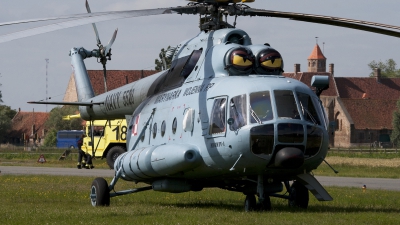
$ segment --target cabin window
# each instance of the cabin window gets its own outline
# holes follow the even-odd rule
[[[104,126],[94,126],[93,129],[93,136],[104,136]],[[88,136],[91,136],[92,129],[91,126],[88,126]]]
[[[210,133],[212,134],[216,134],[225,132],[226,124],[226,99],[224,98],[218,98],[220,99],[215,99],[214,102],[211,115],[211,126]]]
[[[157,123],[155,123],[154,122],[152,131],[153,135],[153,139],[154,138],[156,137],[157,129]]]
[[[321,125],[321,121],[320,120],[316,109],[311,98],[308,94],[301,93],[297,93],[298,101],[299,99],[300,109],[302,114],[305,120],[311,122],[315,124]]]
[[[250,122],[253,123],[257,123],[261,124],[264,121],[268,121],[273,119],[273,114],[271,102],[270,93],[269,91],[262,91],[264,92],[260,92],[252,93],[250,95]]]
[[[161,136],[164,137],[166,130],[166,124],[165,120],[164,120],[161,125]]]
[[[140,137],[142,142],[144,142],[145,137],[145,133],[144,131],[141,137]]]
[[[183,77],[186,79],[188,77],[195,67],[198,61],[199,60],[202,53],[203,49],[199,49],[201,50],[194,50],[191,54],[185,65],[182,70],[181,75]]]
[[[177,121],[176,117],[175,117],[172,124],[172,133],[175,134],[177,130]]]
[[[278,116],[279,118],[290,119],[300,119],[300,115],[297,108],[296,103],[293,92],[288,90],[275,90],[274,93]]]
[[[229,126],[230,130],[234,131],[239,129],[247,124],[246,99],[246,95],[244,94],[242,95],[236,96],[231,99],[229,104],[230,110],[230,117],[233,118],[234,122]]]

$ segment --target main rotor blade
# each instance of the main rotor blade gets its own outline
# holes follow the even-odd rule
[[[97,44],[99,46],[101,45],[101,41],[100,40],[98,31],[95,23],[92,23],[93,28],[96,36]],[[86,4],[85,5],[88,13],[91,13],[91,10],[89,5],[88,0],[86,0]]]
[[[5,22],[0,23],[0,26],[5,26],[21,24],[29,23],[33,23],[47,21],[59,20],[68,19],[75,19],[84,18],[88,17],[88,14],[86,13],[82,14],[75,14],[60,16],[55,17],[39,18],[33,19],[21,20]],[[93,13],[89,16],[94,16],[105,15],[110,14],[115,12],[109,11],[111,12],[101,12]]]
[[[327,16],[310,14],[305,14],[289,12],[274,11],[249,8],[243,11],[243,15],[256,16],[274,17],[281,18],[288,18],[288,19],[314,23],[330,25],[355,29],[387,35],[389,36],[400,37],[400,27],[396,26],[379,23],[372,22],[359,20],[349,19],[344,18]]]
[[[62,18],[76,18],[73,20],[65,21],[48,25],[25,30],[0,36],[0,43],[2,43],[18,39],[35,35],[68,28],[74,27],[97,22],[101,22],[120,19],[127,18],[146,16],[153,15],[170,14],[177,13],[172,10],[176,8],[160,8],[158,9],[132,10],[126,11],[115,11],[99,13],[95,13],[80,15],[71,15],[71,17],[65,16]],[[32,22],[43,21],[56,20],[56,18],[52,18],[48,19],[45,18],[43,19],[25,20],[25,22]],[[15,21],[13,22],[8,22],[2,24],[7,25],[22,23],[19,21]]]

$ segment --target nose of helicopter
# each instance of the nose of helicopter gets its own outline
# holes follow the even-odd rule
[[[289,168],[293,169],[296,168],[300,167],[304,162],[304,156],[303,152],[299,149],[294,147],[286,147],[284,148],[279,150],[276,155],[274,164],[278,167]]]
[[[293,169],[303,166],[306,160],[318,154],[322,146],[324,134],[323,130],[319,127],[309,125],[299,120],[295,122],[297,123],[285,121],[278,121],[275,123],[258,125],[251,128],[250,132],[251,140],[251,152],[261,158],[269,160],[269,166],[282,168]]]

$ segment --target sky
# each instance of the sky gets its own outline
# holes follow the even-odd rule
[[[301,71],[307,71],[307,59],[317,41],[327,59],[327,64],[335,64],[335,77],[368,77],[371,71],[367,65],[373,60],[382,61],[393,59],[400,64],[399,46],[400,42],[398,38],[345,28],[294,21],[278,18],[254,17],[238,17],[237,27],[246,31],[252,39],[254,45],[267,43],[280,52],[284,60],[285,72],[292,72],[295,63],[301,64]],[[47,95],[51,101],[62,101],[71,73],[69,50],[74,47],[96,48],[96,40],[91,24],[42,34],[0,44],[0,80],[3,104],[17,110],[43,112],[50,111],[54,106],[37,105],[27,104],[27,102],[45,100]],[[118,35],[112,47],[112,60],[107,62],[107,70],[145,70],[154,69],[154,62],[162,48],[175,45],[198,34],[198,16],[173,14],[141,17],[97,23],[102,43],[106,45],[117,27]],[[272,1],[268,0],[257,0],[256,2],[247,4],[253,8],[341,17],[376,22],[393,25],[400,25],[400,15],[398,11],[400,4],[399,0],[323,0],[309,0],[305,1],[291,0]],[[0,22],[82,13],[86,13],[85,0],[0,0]],[[92,12],[161,8],[187,5],[188,1],[181,0],[113,0],[89,0]],[[1,35],[45,24],[44,23],[0,27]],[[101,70],[102,66],[93,58],[84,60],[88,70]],[[233,22],[233,18],[229,18],[228,22]],[[49,59],[48,65],[45,59]]]

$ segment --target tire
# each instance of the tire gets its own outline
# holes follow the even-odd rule
[[[309,192],[307,188],[302,184],[296,181],[292,184],[290,192],[290,198],[288,202],[290,207],[297,207],[306,209],[308,207],[309,199]]]
[[[261,211],[270,211],[272,210],[271,199],[270,201],[270,196],[266,195],[261,203],[260,200],[257,206],[257,209]]]
[[[91,192],[90,197],[92,206],[96,207],[97,206],[109,206],[110,204],[110,196],[107,182],[104,178],[100,177],[97,177],[92,183],[91,188]]]
[[[244,207],[246,212],[254,211],[256,208],[256,199],[254,195],[250,194],[251,195],[246,195],[246,198],[244,203]]]
[[[124,147],[120,146],[113,146],[108,152],[106,158],[107,163],[110,168],[110,169],[114,169],[114,165],[115,161],[118,157],[120,155],[126,152],[126,149]]]

